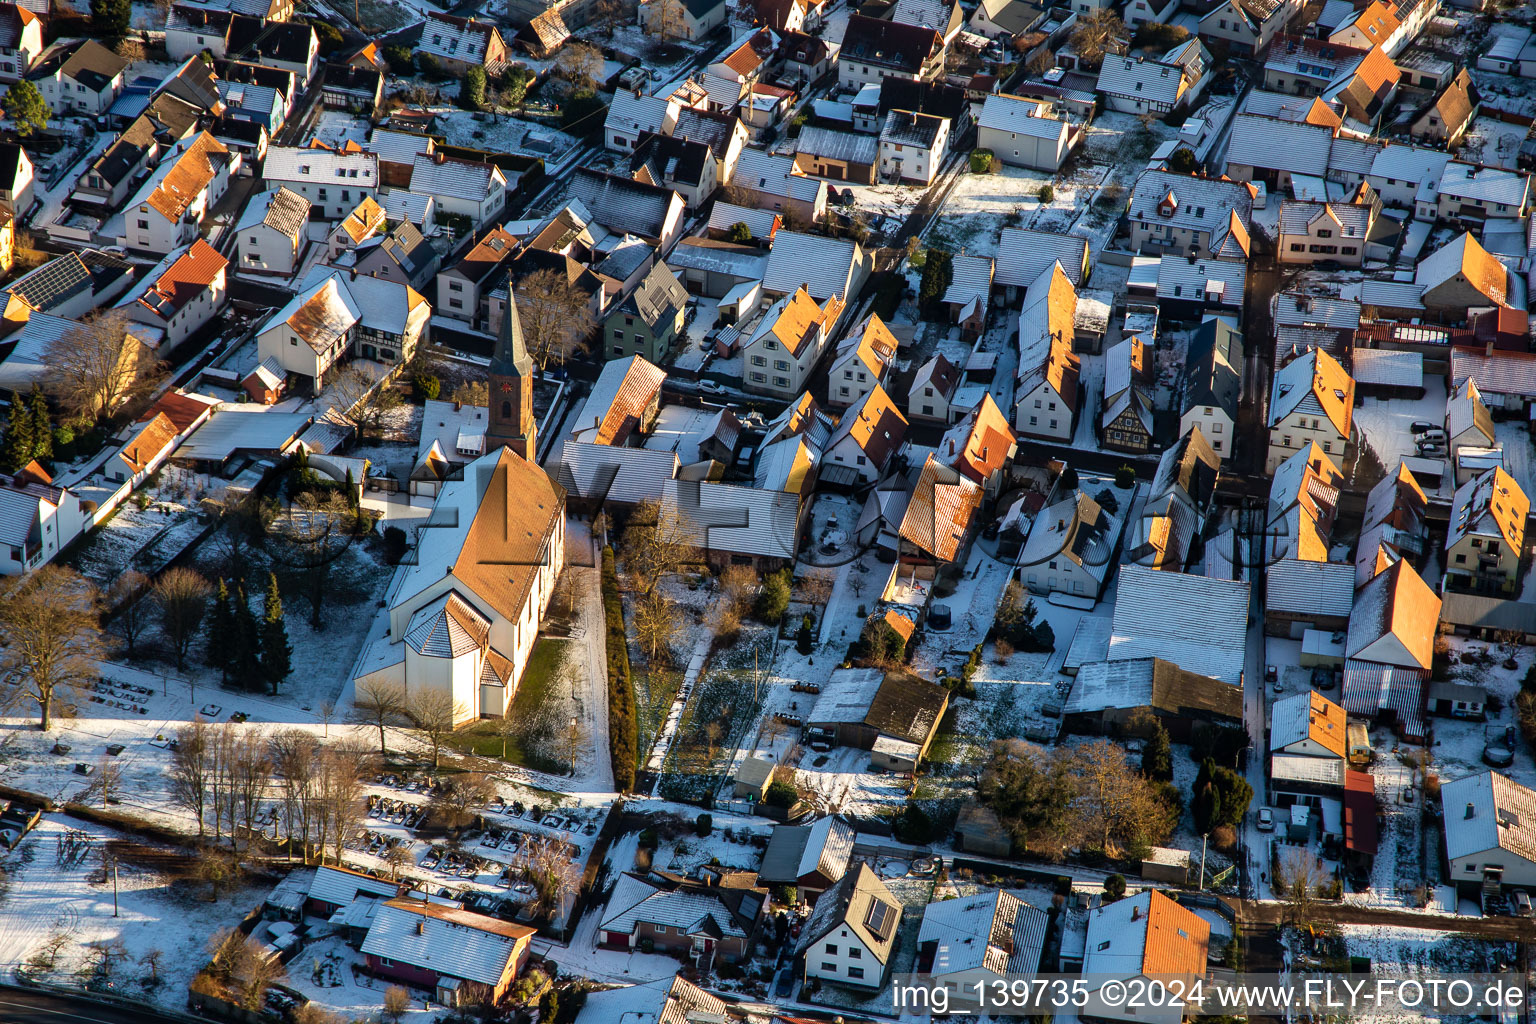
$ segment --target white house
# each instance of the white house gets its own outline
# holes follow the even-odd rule
[[[1066,120],[1050,116],[1051,106],[1048,102],[1001,94],[987,96],[978,120],[978,147],[990,151],[1003,164],[1053,172],[1058,171],[1077,139]]]
[[[1341,706],[1319,693],[1310,689],[1306,692],[1284,696],[1269,706],[1270,732],[1271,777],[1277,782],[1305,782],[1315,786],[1343,787],[1347,753],[1346,714]]]
[[[895,947],[903,906],[867,864],[861,861],[857,867],[847,872],[837,884],[820,895],[810,918],[805,922],[798,948],[804,960],[804,978],[875,991],[884,986],[886,970]]]
[[[14,214],[24,216],[30,209],[33,199],[34,165],[23,147],[14,143],[0,143],[0,201],[9,204]]]
[[[1220,41],[1239,53],[1257,54],[1266,49],[1273,40],[1297,14],[1302,5],[1296,0],[1224,0],[1199,19],[1198,34],[1202,40]]]
[[[950,130],[950,119],[943,117],[903,110],[892,110],[887,115],[880,135],[878,172],[882,179],[925,186],[932,182],[946,153]]]
[[[325,149],[275,146],[269,148],[262,167],[262,178],[268,188],[286,187],[304,197],[311,205],[311,216],[318,219],[335,220],[347,216],[365,196],[373,196],[379,188],[379,164],[377,155],[369,152],[342,152]]]
[[[1244,369],[1243,337],[1226,317],[1211,317],[1205,321],[1190,339],[1185,365],[1183,397],[1180,419],[1180,435],[1185,435],[1198,428],[1216,454],[1224,461],[1232,456]]]
[[[886,376],[897,354],[898,341],[876,313],[871,313],[862,323],[848,332],[839,348],[829,371],[828,404],[834,408],[845,408],[861,400],[874,386],[886,384]]]
[[[236,227],[237,270],[289,277],[296,272],[305,245],[311,204],[297,193],[282,186],[254,196],[248,202]]]
[[[1071,349],[1075,333],[1076,291],[1057,261],[1028,287],[1019,317],[1019,362],[1014,417],[1014,428],[1024,436],[1069,444],[1074,434],[1081,360]]]
[[[231,151],[206,131],[191,139],[178,143],[165,154],[156,170],[124,208],[120,244],[132,249],[164,254],[197,238],[203,220],[226,192],[241,164],[241,155]]]
[[[676,125],[682,108],[679,102],[669,97],[653,96],[620,88],[615,94],[607,113],[604,127],[605,145],[609,149],[625,153],[630,152],[645,133],[670,134]]]
[[[444,481],[428,523],[441,528],[419,530],[416,559],[398,569],[388,592],[388,632],[363,653],[356,684],[378,681],[402,686],[406,693],[443,692],[453,698],[455,723],[505,715],[510,708],[564,561],[565,493],[539,466],[500,446],[467,465],[461,477]]]
[[[1079,490],[1037,513],[1018,559],[1020,580],[1034,593],[1043,594],[1054,592],[1097,599],[1112,566],[1122,527],[1121,520],[1104,509],[1097,501]]]
[[[1314,349],[1281,368],[1275,375],[1269,413],[1270,438],[1265,472],[1273,474],[1277,466],[1296,452],[1315,442],[1324,452],[1343,460],[1353,434],[1352,417],[1355,383],[1339,362],[1325,351]]]
[[[1504,775],[1489,771],[1443,783],[1440,792],[1450,878],[1460,887],[1536,886],[1536,793]]]
[[[1196,39],[1191,41],[1200,51],[1187,57],[1177,48],[1160,60],[1116,54],[1105,54],[1096,86],[1109,110],[1133,113],[1166,113],[1192,102],[1203,88],[1208,57]]]
[[[843,301],[835,295],[819,306],[802,286],[773,304],[763,316],[750,340],[743,346],[744,386],[747,390],[775,395],[787,400],[802,391],[804,382],[827,348],[833,328],[843,308]]]
[[[951,409],[962,371],[940,354],[936,354],[918,369],[909,390],[907,415],[909,419],[943,423],[947,424],[952,420]]]
[[[0,518],[0,575],[18,575],[28,572],[49,561],[84,531],[89,523],[78,498],[67,489],[56,486],[39,468],[28,467],[0,484],[0,508],[4,513]]]
[[[878,482],[904,443],[907,421],[883,387],[876,385],[862,400],[842,414],[825,450],[821,475],[822,480],[869,483]]]
[[[258,362],[274,359],[286,374],[307,380],[317,392],[323,386],[332,367],[345,357],[357,356],[391,365],[409,360],[425,332],[432,308],[424,297],[408,286],[319,266],[312,269],[287,305],[273,314],[257,332]]]
[[[449,214],[468,217],[476,230],[501,215],[509,182],[501,169],[492,164],[448,159],[444,153],[417,154],[412,167],[410,191],[434,197],[438,215]]]
[[[87,40],[73,45],[57,45],[45,53],[25,77],[37,86],[54,114],[77,113],[93,116],[103,113],[116,99],[123,89],[128,62],[94,40]]]
[[[1089,994],[1097,995],[1110,979],[1130,986],[1138,979],[1190,986],[1206,977],[1211,926],[1199,915],[1156,890],[1149,890],[1090,910],[1081,973],[1089,982]],[[1094,1019],[1179,1024],[1186,1010],[1182,1004],[1154,1007],[1126,1007],[1123,1000],[1107,998],[1104,1004],[1089,1004]]]
[[[16,82],[28,72],[43,51],[44,43],[42,24],[37,14],[16,3],[0,3],[0,82],[9,83]]]
[[[146,289],[127,304],[129,315],[135,321],[159,328],[164,332],[162,346],[166,352],[200,329],[222,310],[227,296],[227,258],[199,237],[185,250],[170,254],[148,276]]]

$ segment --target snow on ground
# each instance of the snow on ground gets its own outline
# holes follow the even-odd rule
[[[516,117],[473,112],[454,107],[434,108],[436,131],[444,136],[450,145],[543,158],[553,161],[560,155],[579,145],[579,141],[555,129]]]
[[[184,488],[178,485],[146,486],[123,502],[111,517],[86,538],[70,557],[81,572],[105,589],[126,569],[132,568],[147,572],[155,571],[192,541],[205,527]]]
[[[1459,936],[1447,935],[1442,929],[1343,924],[1340,931],[1351,956],[1369,958],[1372,973],[1429,972],[1469,973],[1495,970],[1497,945]]]
[[[1394,472],[1404,456],[1417,456],[1413,435],[1409,428],[1415,420],[1443,424],[1445,419],[1446,389],[1444,378],[1427,374],[1424,379],[1426,391],[1422,399],[1364,397],[1363,404],[1354,409],[1354,422],[1387,473]],[[1454,488],[1453,474],[1446,473],[1444,488],[1448,495]]]
[[[265,893],[255,888],[221,893],[218,902],[210,902],[207,886],[168,880],[157,872],[123,861],[118,870],[117,917],[114,913],[113,884],[102,868],[100,852],[108,841],[130,839],[112,829],[47,816],[5,859],[6,887],[0,919],[0,964],[11,969],[26,962],[55,932],[68,936],[58,965],[43,978],[68,983],[74,971],[87,962],[88,946],[121,940],[127,955],[113,972],[113,989],[127,995],[142,996],[178,1009],[185,1005],[187,984],[207,959],[207,939],[220,929],[234,926]],[[138,959],[155,948],[162,952],[158,986],[143,984],[150,972]],[[60,862],[61,842],[71,830],[86,838],[77,855]]]

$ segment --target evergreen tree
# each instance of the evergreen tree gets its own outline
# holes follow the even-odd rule
[[[8,89],[4,97],[4,112],[13,119],[17,135],[24,138],[45,128],[52,114],[51,109],[36,85],[25,78]]]
[[[249,598],[243,586],[239,586],[234,595],[231,664],[231,677],[240,689],[250,691],[261,690],[264,681],[261,657],[261,627],[251,610]]]
[[[30,396],[30,416],[33,435],[33,458],[46,460],[53,458],[53,448],[52,425],[46,397],[38,385],[34,383]]]
[[[90,7],[92,23],[97,32],[115,42],[122,39],[126,36],[132,16],[131,0],[91,0]]]
[[[27,464],[35,447],[35,443],[32,433],[32,417],[21,401],[17,400],[11,403],[3,441],[0,445],[0,460],[5,471],[13,473]]]
[[[357,488],[353,470],[348,466],[346,473],[344,486],[345,492],[345,498],[349,507],[356,510],[360,504],[357,492]]]
[[[279,685],[292,673],[292,647],[286,631],[282,602],[275,573],[269,573],[269,582],[264,601],[264,610],[260,633],[260,663],[264,675],[273,695],[277,694]]]
[[[229,588],[227,583],[222,577],[219,582],[212,612],[208,617],[205,632],[205,663],[220,670],[222,683],[226,685],[230,682],[233,661],[234,619]]]
[[[1171,781],[1173,776],[1172,767],[1172,755],[1169,736],[1167,731],[1160,722],[1155,722],[1152,733],[1148,737],[1142,754],[1141,769],[1142,775],[1151,781]]]

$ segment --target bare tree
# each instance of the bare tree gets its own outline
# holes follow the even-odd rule
[[[678,634],[679,626],[674,603],[659,593],[651,593],[642,597],[637,604],[633,616],[633,625],[637,641],[646,652],[651,661],[670,661],[672,643]]]
[[[149,976],[143,983],[145,987],[153,989],[159,985],[161,980],[159,974],[160,968],[165,954],[158,948],[151,948],[138,957],[138,964],[147,971]]]
[[[175,566],[165,571],[154,584],[153,597],[159,616],[160,631],[175,654],[176,669],[184,669],[186,656],[199,632],[213,588],[206,579],[193,570],[182,566]]]
[[[113,621],[117,634],[124,642],[126,655],[131,659],[136,656],[137,642],[147,628],[149,618],[147,604],[140,597],[150,584],[150,579],[145,573],[129,568],[119,573],[107,590],[106,604],[113,614]]]
[[[362,362],[351,362],[331,380],[329,390],[339,412],[350,420],[361,434],[378,433],[386,416],[404,403],[401,393],[385,380],[386,370]]]
[[[121,786],[123,773],[121,768],[109,754],[103,753],[98,761],[95,771],[88,786],[83,789],[77,798],[79,802],[86,803],[100,795],[103,808],[113,802]]]
[[[329,725],[335,716],[336,709],[336,702],[332,699],[327,698],[319,702],[317,713],[324,727],[324,737],[328,739],[328,735]]]
[[[396,845],[389,848],[384,855],[385,864],[390,868],[390,875],[392,880],[398,880],[402,870],[414,864],[414,859],[409,849],[403,845]]]
[[[484,806],[496,796],[495,783],[483,773],[465,773],[445,780],[431,801],[431,805],[444,826],[451,829],[458,828],[473,820],[476,809]]]
[[[210,888],[210,902],[217,902],[221,891],[238,876],[239,864],[234,855],[229,851],[217,846],[207,846],[198,851],[195,862],[195,871],[198,878],[208,883]]]
[[[275,767],[271,756],[269,744],[260,730],[247,725],[234,741],[228,772],[232,816],[244,830],[249,842],[255,839],[257,832],[255,821],[260,812],[262,800],[273,777]]]
[[[198,824],[198,836],[204,836],[206,813],[212,791],[213,757],[209,724],[199,716],[177,730],[171,753],[169,770],[170,790],[173,801],[194,815]]]
[[[510,741],[520,738],[526,729],[525,723],[519,719],[508,715],[492,720],[491,729],[501,742],[501,759],[506,761],[508,754],[508,745]]]
[[[602,80],[604,61],[601,51],[589,43],[574,41],[565,46],[556,57],[553,74],[568,84],[569,91],[579,91],[585,89],[596,89]]]
[[[1077,786],[1072,808],[1078,834],[1097,835],[1101,850],[1111,857],[1137,845],[1153,845],[1165,839],[1175,823],[1168,807],[1159,800],[1148,782],[1130,761],[1124,748],[1105,740],[1097,740],[1073,749],[1066,762],[1067,770]]]
[[[868,578],[858,566],[851,569],[847,578],[847,586],[856,599],[861,598],[868,588]]]
[[[591,296],[573,284],[563,272],[547,267],[526,275],[516,282],[514,290],[515,307],[530,354],[542,372],[550,363],[561,364],[574,355],[587,350],[587,340],[596,324],[591,308]],[[576,43],[567,46],[562,56],[574,49],[592,49],[584,44]]]
[[[580,871],[567,854],[564,842],[551,838],[533,838],[523,845],[519,860],[514,865],[534,888],[536,893],[535,912],[548,917],[556,915],[568,896],[576,892],[580,882]]]
[[[832,576],[823,572],[807,572],[799,579],[802,599],[814,606],[819,606],[824,608],[829,601],[834,587],[834,580]]]
[[[450,400],[461,405],[472,406],[489,407],[489,387],[487,382],[482,380],[463,382],[456,386],[450,396]]]
[[[1286,905],[1291,924],[1298,929],[1305,929],[1315,921],[1319,887],[1327,880],[1327,873],[1314,853],[1306,848],[1288,848],[1278,860],[1273,888]]]
[[[211,938],[209,947],[213,955],[208,968],[215,978],[236,995],[241,1005],[247,1010],[256,1011],[262,1008],[264,995],[269,986],[284,975],[285,969],[278,958],[265,956],[257,943],[234,929],[223,929]]]
[[[405,690],[396,683],[378,680],[364,680],[356,685],[353,710],[350,719],[353,723],[376,728],[378,732],[380,757],[387,757],[386,727],[400,724],[406,717],[407,703]]]
[[[645,6],[647,13],[646,29],[648,33],[670,39],[686,38],[685,22],[686,10],[681,0],[648,0]]]
[[[449,693],[439,690],[423,690],[407,697],[406,714],[414,729],[431,747],[434,770],[440,766],[440,755],[442,744],[454,731],[458,721],[465,717],[465,710]]]
[[[112,414],[133,401],[154,393],[165,371],[155,359],[151,350],[132,334],[132,323],[125,310],[120,307],[89,314],[76,326],[45,347],[43,387],[71,419],[87,425]]]
[[[278,515],[276,502],[264,499],[254,491],[238,491],[230,489],[219,506],[220,528],[216,536],[215,546],[221,557],[219,576],[236,581],[244,580],[249,567],[251,548],[262,542],[271,530]]]
[[[392,985],[386,989],[383,997],[382,1012],[384,1019],[391,1024],[398,1024],[406,1012],[411,1008],[412,999],[408,990],[398,985]]]
[[[47,563],[28,576],[8,577],[0,596],[0,670],[20,681],[13,691],[13,700],[28,700],[38,703],[42,731],[50,730],[57,702],[73,687],[97,676],[99,662],[110,652],[110,644],[100,627],[101,598],[95,585],[70,568]]]
[[[1080,17],[1069,37],[1070,44],[1077,52],[1084,67],[1096,70],[1101,64],[1106,53],[1121,40],[1126,37],[1126,29],[1119,15],[1112,10],[1106,8],[1086,17]]]
[[[362,780],[373,772],[376,761],[369,749],[344,741],[324,748],[320,761],[318,779],[318,806],[321,821],[320,844],[323,862],[326,836],[332,844],[334,860],[340,864],[345,839],[362,818],[366,804],[366,791]]]
[[[303,593],[310,607],[309,624],[316,630],[324,629],[323,610],[329,587],[329,576],[332,565],[346,553],[361,533],[362,513],[351,508],[340,494],[321,495],[307,493],[299,495],[290,509],[274,523],[274,533],[282,542],[271,552],[277,561],[297,571],[305,582]]]
[[[646,499],[637,504],[631,515],[621,540],[620,555],[636,591],[645,596],[651,595],[666,577],[679,574],[685,567],[698,563],[699,554],[693,543],[694,532],[685,514],[678,510],[664,509],[655,499]]]
[[[270,739],[270,756],[281,796],[281,809],[287,846],[290,853],[295,840],[299,841],[303,860],[308,861],[310,829],[315,815],[316,781],[321,745],[308,730],[295,728],[280,730]]]
[[[564,735],[563,739],[571,774],[575,776],[578,760],[578,755],[587,743],[590,733],[586,726],[578,716],[572,715],[569,719],[563,731]]]
[[[295,1010],[292,1017],[293,1024],[345,1024],[344,1018],[335,1012],[324,1009],[319,1004],[311,1002]]]

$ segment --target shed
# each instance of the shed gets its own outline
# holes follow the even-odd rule
[[[1488,695],[1484,688],[1477,685],[1440,681],[1430,683],[1427,692],[1427,709],[1430,714],[1462,719],[1485,720]]]
[[[1306,629],[1302,635],[1302,645],[1300,664],[1304,667],[1326,666],[1333,667],[1342,667],[1345,659],[1345,634],[1341,631]]]
[[[772,779],[775,763],[766,759],[755,757],[748,757],[737,771],[734,780],[734,796],[755,801],[762,799]]]
[[[1190,851],[1152,846],[1150,854],[1141,861],[1141,878],[1150,881],[1159,881],[1182,886],[1188,884],[1191,865]]]

